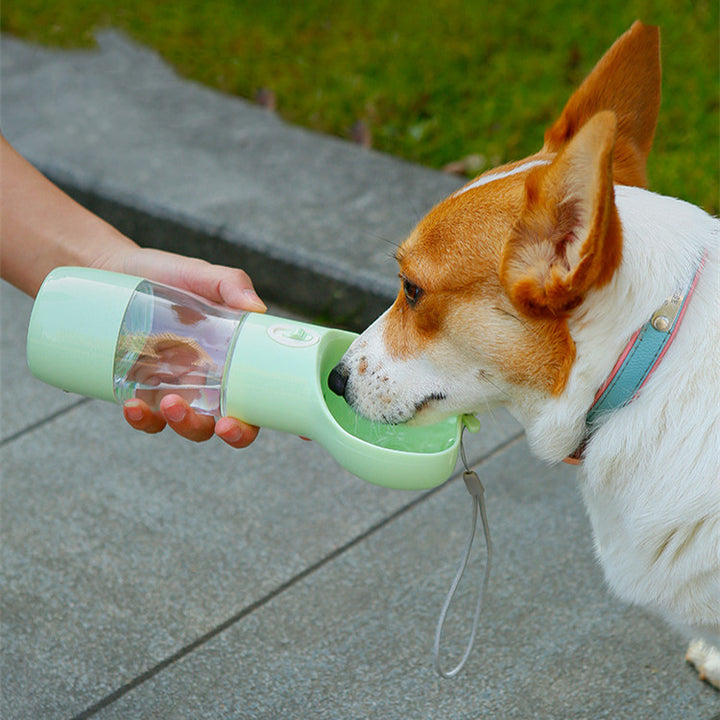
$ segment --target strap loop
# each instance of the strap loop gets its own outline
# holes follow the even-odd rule
[[[433,648],[434,664],[437,673],[444,678],[451,678],[456,676],[463,668],[472,650],[475,639],[484,596],[488,583],[491,565],[492,547],[484,499],[484,488],[477,474],[468,467],[461,436],[460,445],[461,455],[464,467],[463,478],[473,505],[470,533],[461,560],[460,565],[441,610],[435,636]],[[443,631],[449,609],[466,569],[476,534],[478,511],[481,517],[486,547],[486,559],[485,568],[475,610],[469,639],[465,651],[458,664],[450,670],[443,670],[440,658],[440,646]]]

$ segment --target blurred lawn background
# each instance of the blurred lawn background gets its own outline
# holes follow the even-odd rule
[[[90,47],[97,28],[115,27],[156,50],[183,75],[232,94],[254,99],[260,89],[271,89],[280,115],[290,122],[347,138],[359,121],[372,138],[373,147],[435,168],[474,154],[476,171],[535,152],[542,144],[543,133],[562,108],[570,93],[613,41],[637,19],[662,26],[663,101],[649,173],[652,189],[689,200],[716,214],[720,211],[719,25],[718,0],[604,0],[589,4],[568,0],[518,0],[514,2],[446,0],[303,0],[281,2],[277,0],[4,0],[0,20],[4,32],[52,46]]]

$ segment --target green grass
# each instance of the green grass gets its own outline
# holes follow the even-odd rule
[[[583,4],[568,0],[518,0],[514,2],[445,0],[423,3],[412,0],[307,0],[283,3],[276,0],[7,0],[2,5],[2,28],[7,32],[38,42],[67,47],[91,46],[96,28],[119,27],[141,42],[157,49],[181,74],[233,94],[253,98],[258,88],[272,88],[278,97],[278,112],[291,122],[346,138],[352,125],[361,119],[371,128],[374,147],[435,168],[470,154],[480,154],[489,166],[528,155],[541,147],[544,130],[559,112],[568,96],[605,50],[636,18],[661,26],[664,73],[661,115],[649,171],[652,189],[692,201],[715,213],[719,213],[719,153],[718,0],[606,0]]]

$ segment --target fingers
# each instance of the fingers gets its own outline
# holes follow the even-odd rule
[[[174,256],[174,261],[179,285],[214,302],[234,308],[258,312],[265,312],[266,306],[257,295],[250,277],[241,269],[218,265],[214,265],[200,259]]]
[[[215,425],[215,434],[232,447],[237,449],[246,447],[256,439],[259,428],[244,423],[234,418],[225,417],[219,419]]]
[[[181,436],[195,442],[202,442],[212,437],[214,433],[215,423],[214,417],[198,413],[192,410],[186,401],[178,395],[167,395],[160,401],[160,411],[171,428]]]
[[[134,429],[153,434],[162,431],[167,425],[184,438],[196,442],[203,442],[216,435],[230,446],[237,449],[244,448],[251,444],[257,436],[259,428],[229,417],[220,418],[216,423],[214,417],[195,412],[181,396],[169,395],[162,398],[159,411],[153,411],[144,401],[136,399],[130,400],[125,403],[123,411],[126,420]]]
[[[160,414],[155,412],[143,401],[134,399],[126,402],[123,408],[123,413],[126,420],[134,429],[152,434],[162,431],[166,425],[166,421]]]
[[[229,268],[226,276],[218,283],[218,291],[224,303],[231,307],[258,312],[264,312],[268,309],[265,304],[257,295],[250,279],[243,271]]]

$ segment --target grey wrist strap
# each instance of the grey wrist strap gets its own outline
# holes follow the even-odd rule
[[[484,497],[484,488],[477,474],[469,468],[465,455],[461,437],[460,451],[464,467],[463,477],[467,489],[472,499],[473,507],[470,533],[461,560],[460,565],[441,610],[433,646],[434,666],[439,675],[444,678],[451,678],[456,676],[463,668],[472,650],[476,634],[484,596],[488,583],[491,564],[492,546],[486,512]],[[481,518],[485,540],[486,550],[486,562],[473,619],[470,635],[464,654],[457,665],[452,669],[447,671],[443,669],[440,657],[440,646],[443,631],[449,609],[466,569],[476,534],[478,511]]]

